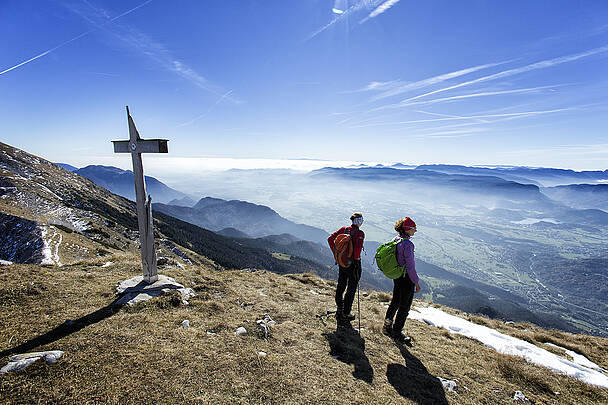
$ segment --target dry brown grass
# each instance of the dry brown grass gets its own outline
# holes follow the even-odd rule
[[[282,276],[268,272],[216,271],[210,265],[162,268],[161,272],[196,290],[198,295],[185,307],[173,294],[117,311],[111,308],[115,283],[139,273],[139,260],[136,254],[121,253],[60,268],[20,265],[0,267],[0,349],[2,366],[7,358],[7,351],[40,337],[44,337],[27,350],[63,350],[67,354],[54,365],[37,364],[18,374],[0,376],[0,403],[247,403],[454,403],[508,403],[515,390],[520,390],[537,403],[607,403],[608,392],[513,358],[499,355],[479,342],[408,319],[406,330],[415,340],[412,347],[398,347],[381,332],[387,297],[375,292],[361,295],[362,335],[337,329],[334,318],[319,319],[317,315],[333,309],[333,285],[312,275]],[[563,343],[564,336],[540,329],[524,330],[499,323],[495,324],[502,332],[517,331],[533,339],[543,333]],[[256,322],[267,312],[277,323],[266,340],[258,329]],[[575,336],[572,341],[584,348],[596,345],[606,347],[606,339]],[[435,376],[458,380],[459,394],[444,392]],[[234,336],[234,329],[243,325],[249,332],[243,336]],[[179,327],[183,319],[190,319],[191,328]],[[112,266],[100,268],[107,261],[115,262]],[[267,352],[266,358],[258,356],[259,351]],[[413,306],[425,304],[416,300]]]

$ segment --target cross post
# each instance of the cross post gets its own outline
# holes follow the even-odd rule
[[[141,153],[168,153],[167,139],[141,139],[129,111],[129,107],[126,106],[130,140],[113,141],[114,149],[114,153],[131,153],[136,195],[136,202],[143,271],[143,280],[148,283],[155,283],[158,279],[158,275],[154,242],[153,220],[151,206],[151,197],[146,192]]]

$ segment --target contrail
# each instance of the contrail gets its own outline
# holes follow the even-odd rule
[[[503,62],[498,62],[475,66],[459,70],[410,83],[391,89],[371,98],[371,101],[376,101],[388,97],[404,93],[410,91],[436,84],[481,70],[493,67],[510,62],[511,61],[505,61]]]
[[[29,63],[46,55],[92,32],[98,29],[102,26],[106,24],[114,21],[119,18],[129,14],[134,11],[148,4],[154,0],[148,0],[143,3],[113,18],[109,20],[105,23],[100,26],[87,31],[48,50],[27,60],[20,63],[5,70],[0,72],[0,75],[4,74],[19,67]]]
[[[377,126],[396,125],[411,124],[433,122],[456,120],[471,120],[487,118],[508,117],[521,117],[553,113],[572,110],[572,108],[563,108],[561,109],[547,110],[513,113],[495,114],[491,114],[468,116],[456,116],[444,118],[431,119],[419,120],[405,121],[369,124],[357,126],[352,126],[349,128],[359,128]]]
[[[359,22],[359,24],[363,24],[364,23],[370,19],[374,18],[379,15],[383,13],[394,5],[400,1],[401,0],[387,0],[375,9],[365,18]]]
[[[431,95],[474,84],[514,75],[565,63],[577,60],[589,56],[608,51],[608,45],[604,46],[580,53],[551,59],[538,62],[521,67],[507,70],[497,73],[447,87],[429,92],[403,100],[402,103],[404,103]]]
[[[191,124],[197,121],[210,113],[221,101],[232,93],[232,90],[230,90],[224,94],[206,111],[202,114],[187,122],[178,125],[178,127],[186,126]]]

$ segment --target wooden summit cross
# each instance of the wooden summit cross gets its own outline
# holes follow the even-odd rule
[[[133,165],[133,169],[136,197],[136,202],[143,271],[143,280],[148,283],[155,283],[158,279],[158,275],[154,242],[153,222],[151,206],[151,198],[146,192],[141,153],[168,153],[168,140],[164,139],[141,139],[129,111],[129,107],[126,106],[127,113],[130,139],[121,141],[113,141],[115,153],[131,153]]]

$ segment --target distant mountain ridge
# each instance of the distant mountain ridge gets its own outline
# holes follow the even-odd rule
[[[74,173],[87,178],[96,184],[107,189],[112,192],[134,201],[135,197],[133,172],[110,166],[94,165],[90,165],[83,168],[73,170]],[[171,188],[152,176],[145,176],[146,188],[146,192],[152,197],[152,201],[161,202],[168,202],[172,200],[181,200],[189,198],[186,194]]]
[[[493,168],[469,166],[433,164],[435,165],[420,165],[414,170],[429,170],[451,174],[480,175],[488,175],[497,176],[509,180],[526,183],[547,186],[564,185],[576,183],[595,183],[599,181],[608,181],[608,170],[600,171],[576,171],[569,169],[516,167],[493,167]]]
[[[218,231],[227,228],[233,228],[252,237],[262,237],[271,235],[290,234],[300,239],[324,243],[329,234],[321,229],[301,224],[297,224],[282,217],[269,207],[238,200],[229,201],[210,197],[204,197],[191,208],[157,203],[153,205],[153,209],[167,214],[209,230]]]
[[[542,192],[553,199],[575,208],[593,208],[608,211],[608,184],[573,184],[571,185],[565,185],[543,188]]]

